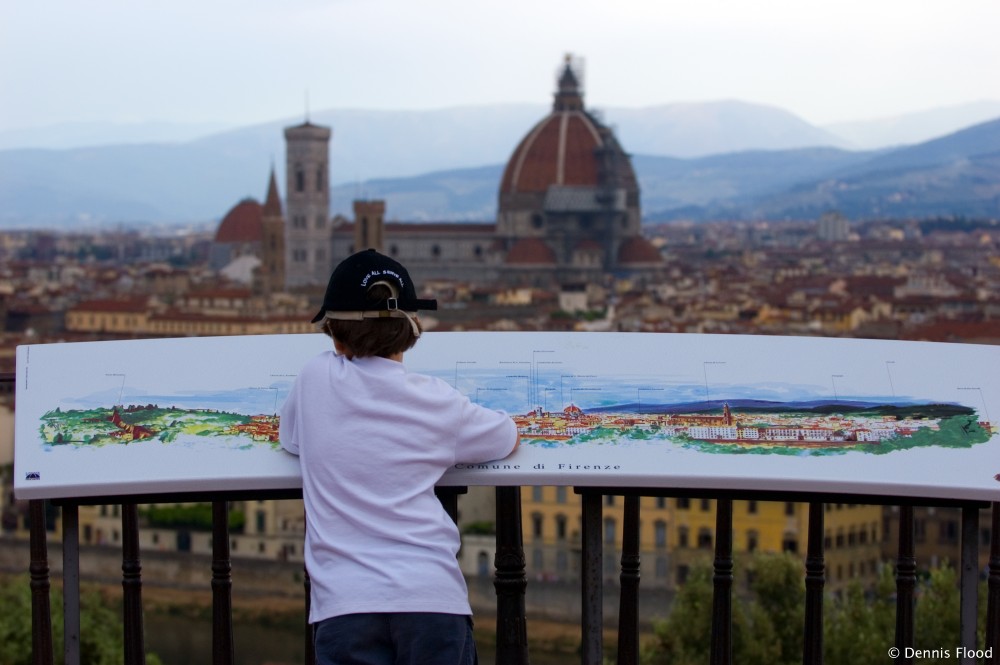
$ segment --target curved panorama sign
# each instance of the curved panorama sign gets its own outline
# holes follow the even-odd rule
[[[560,485],[835,493],[1000,501],[1000,439],[994,419],[1000,418],[1000,348],[978,345],[793,337],[620,333],[483,333],[427,333],[403,361],[409,370],[437,376],[477,403],[507,411],[518,425],[523,446],[507,460],[451,468],[442,485]],[[280,449],[277,414],[297,371],[308,358],[329,348],[329,340],[320,334],[147,340],[23,346],[18,348],[14,491],[22,499],[300,487],[298,460]]]

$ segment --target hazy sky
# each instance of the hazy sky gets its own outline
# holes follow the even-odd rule
[[[346,108],[421,109],[492,103],[550,103],[557,68],[568,51],[585,59],[587,103],[593,107],[638,107],[672,103],[735,99],[782,107],[815,124],[880,117],[985,99],[1000,100],[1000,0],[985,0],[455,0],[0,0],[0,130],[76,121],[221,122],[236,125],[302,116],[308,98],[311,109]]]

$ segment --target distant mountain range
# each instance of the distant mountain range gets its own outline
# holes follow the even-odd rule
[[[632,156],[639,181],[644,215],[646,221],[693,220],[813,219],[834,210],[851,219],[954,216],[1000,218],[1000,118],[919,145],[891,150],[857,152],[833,148],[808,148],[768,151],[749,151],[689,159],[642,155]],[[361,193],[349,185],[333,188],[333,200],[348,201],[361,195],[386,199],[389,217],[415,221],[446,219],[487,220],[495,215],[496,191],[503,164],[488,167],[438,172],[415,177],[369,181]]]
[[[857,144],[874,144],[859,124],[818,128],[781,109],[732,101],[700,104],[679,104],[641,109],[609,109],[599,115],[615,129],[625,149],[633,153],[646,219],[805,218],[835,209],[850,217],[963,215],[1000,217],[1000,102],[987,102],[868,124],[870,130],[883,123],[882,136],[918,135],[946,127],[952,134],[924,136],[920,142],[905,147],[856,150]],[[283,191],[284,128],[302,119],[288,119],[180,141],[56,148],[73,134],[54,130],[46,147],[12,147],[0,150],[0,228],[97,223],[217,221],[242,198],[264,196],[269,170],[274,166]],[[544,105],[501,105],[422,111],[335,110],[314,114],[310,121],[332,127],[331,169],[333,213],[348,214],[353,198],[386,198],[390,220],[493,220],[501,169],[519,140],[549,111]],[[45,144],[44,136],[0,133],[0,145]],[[183,136],[178,128],[154,127],[146,130],[160,136]],[[997,119],[966,127],[958,122],[991,114]],[[110,130],[88,127],[91,138]]]

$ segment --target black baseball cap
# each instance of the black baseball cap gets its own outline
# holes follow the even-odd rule
[[[356,320],[364,318],[399,317],[414,313],[419,310],[437,310],[436,299],[418,299],[415,287],[405,267],[395,260],[371,248],[354,254],[341,262],[333,271],[326,290],[322,307],[311,322],[316,323],[325,318]],[[368,298],[368,291],[374,285],[380,283],[388,286],[394,295],[386,299],[373,301]]]

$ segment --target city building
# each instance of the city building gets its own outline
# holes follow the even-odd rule
[[[329,218],[329,142],[333,131],[309,122],[286,128],[286,190],[283,239],[284,253],[278,252],[281,211],[272,175],[265,205],[249,200],[241,201],[222,219],[212,251],[213,267],[221,271],[238,261],[246,271],[259,270],[258,280],[272,290],[278,286],[279,256],[284,256],[284,286],[294,290],[324,284],[338,261],[361,249],[376,248],[401,261],[418,283],[439,280],[538,286],[557,290],[562,284],[603,283],[608,275],[627,276],[648,282],[661,276],[665,263],[658,249],[643,236],[639,186],[630,159],[611,130],[585,108],[578,63],[568,57],[558,79],[552,110],[533,127],[513,150],[498,186],[498,211],[496,224],[386,222],[386,201],[353,201],[354,220]]]
[[[329,128],[313,125],[308,120],[301,125],[287,128],[284,133],[286,145],[285,274],[286,287],[326,284],[335,261],[330,252],[329,143],[332,132]]]
[[[642,497],[640,501],[640,552],[644,583],[651,587],[675,590],[684,583],[694,566],[711,564],[715,548],[716,501],[707,497]],[[531,575],[542,580],[579,580],[581,555],[581,504],[579,496],[567,487],[522,487],[522,507],[526,564]],[[827,504],[825,514],[827,588],[840,591],[853,581],[869,588],[876,580],[883,559],[882,520],[883,506]],[[735,500],[733,504],[733,553],[741,561],[755,553],[788,553],[801,557],[806,555],[809,511],[807,503]],[[619,496],[605,496],[603,505],[604,579],[616,584],[620,568],[624,499]],[[736,580],[745,589],[749,579]],[[885,551],[896,551],[888,544]]]

